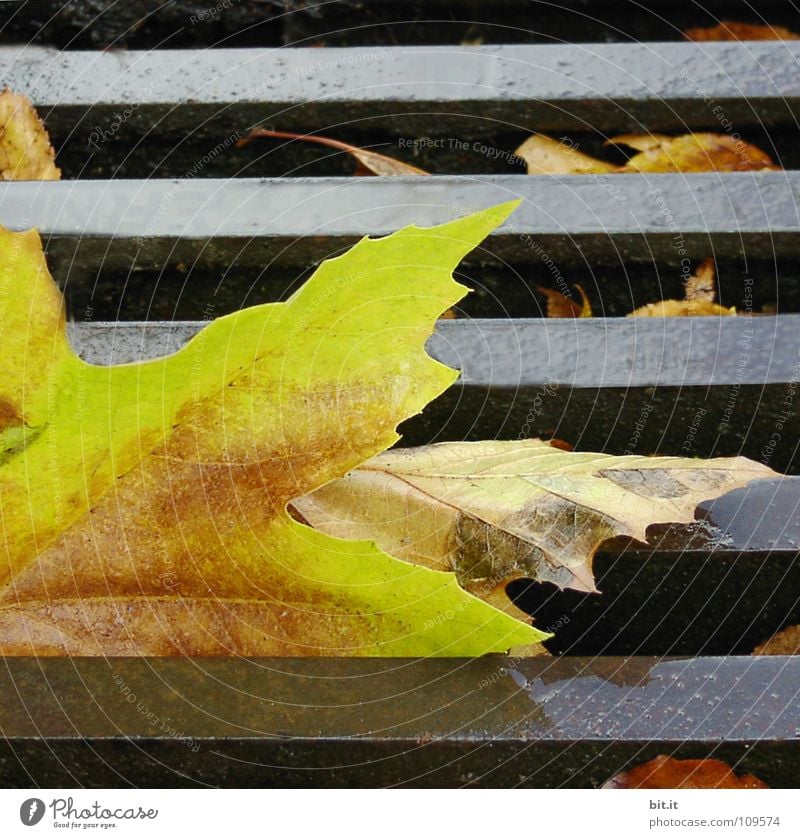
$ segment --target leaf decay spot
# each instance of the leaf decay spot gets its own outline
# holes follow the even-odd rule
[[[0,433],[10,427],[21,424],[21,417],[15,405],[8,398],[0,398]]]

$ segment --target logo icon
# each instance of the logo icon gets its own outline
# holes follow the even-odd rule
[[[24,801],[20,808],[20,818],[23,824],[27,826],[33,826],[39,823],[43,817],[45,812],[45,804],[40,798],[31,798]]]

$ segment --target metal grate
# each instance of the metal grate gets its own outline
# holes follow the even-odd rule
[[[779,416],[785,429],[770,454],[770,466],[796,475],[800,400],[792,400],[800,361],[800,184],[797,134],[799,42],[690,44],[680,40],[680,27],[714,23],[718,15],[798,27],[800,17],[790,2],[609,2],[605,0],[465,2],[246,0],[230,4],[77,2],[1,3],[0,78],[33,99],[57,145],[64,182],[0,183],[0,222],[13,229],[38,228],[69,305],[73,343],[87,358],[102,363],[130,361],[175,349],[197,330],[208,302],[217,314],[288,295],[322,259],[339,253],[364,234],[384,234],[408,223],[431,224],[516,196],[524,205],[459,270],[474,289],[458,320],[440,322],[429,351],[464,372],[460,383],[404,427],[406,445],[449,439],[516,438],[527,421],[531,435],[564,437],[581,449],[623,453],[645,406],[653,407],[637,441],[639,453],[680,454],[698,410],[711,417],[693,433],[691,455],[763,455]],[[746,657],[755,644],[786,625],[800,623],[800,483],[796,477],[738,492],[702,508],[708,524],[658,529],[649,548],[611,542],[595,560],[601,597],[532,586],[514,592],[542,627],[559,626],[551,660],[229,660],[5,660],[0,676],[0,778],[7,786],[226,785],[598,785],[624,766],[664,753],[725,758],[777,787],[793,785],[800,762],[797,659]],[[511,152],[531,130],[570,134],[589,153],[613,132],[721,130],[717,107],[744,138],[757,143],[786,169],[778,172],[617,177],[528,178]],[[726,319],[630,320],[621,316],[638,305],[678,293],[683,255],[695,261],[713,254],[720,270],[722,303],[739,305],[746,286],[755,305],[776,304],[779,314]],[[256,125],[329,135],[375,148],[436,172],[434,178],[351,179],[347,156],[299,143],[261,143],[237,151],[233,141]],[[535,285],[553,283],[553,264],[568,283],[582,282],[600,316],[590,321],[547,321]]]

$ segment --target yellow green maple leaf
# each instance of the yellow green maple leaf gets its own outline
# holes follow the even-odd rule
[[[379,550],[373,542],[338,540],[291,519],[286,503],[335,479],[397,441],[397,423],[415,414],[456,379],[457,373],[430,358],[423,349],[437,317],[467,293],[451,276],[457,263],[517,206],[508,203],[434,228],[408,227],[382,239],[364,239],[340,257],[326,261],[288,302],[252,307],[214,321],[177,353],[155,361],[108,367],[88,365],[73,352],[66,334],[62,297],[47,270],[37,233],[0,232],[0,556],[0,653],[27,654],[476,655],[539,642],[545,635],[460,590],[453,574],[412,566]]]

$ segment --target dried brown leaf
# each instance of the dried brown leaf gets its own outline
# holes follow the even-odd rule
[[[700,301],[712,303],[716,301],[716,271],[714,259],[709,257],[700,264],[693,275],[685,281],[685,300],[690,301]]]
[[[594,174],[610,173],[616,171],[616,167],[578,151],[574,145],[556,140],[541,134],[534,134],[522,143],[515,151],[515,155],[526,161],[529,175]]]
[[[757,479],[775,477],[769,468],[743,458],[701,460],[672,457],[642,457],[566,452],[540,440],[440,444],[393,451],[377,456],[345,476],[294,502],[304,520],[327,534],[350,538],[373,538],[386,552],[425,567],[454,571],[464,588],[499,607],[506,583],[518,578],[529,578],[583,591],[595,591],[591,560],[602,541],[619,535],[644,541],[649,524],[692,522],[697,504]]]
[[[694,274],[685,281],[685,300],[668,300],[647,304],[629,313],[627,317],[683,317],[706,316],[737,316],[736,307],[724,308],[716,303],[715,264],[712,257],[703,261]]]
[[[736,307],[725,308],[716,303],[706,301],[682,300],[668,300],[644,305],[628,314],[627,317],[686,317],[709,316],[737,316]]]
[[[357,175],[396,176],[428,176],[428,172],[411,165],[387,156],[346,143],[335,139],[313,135],[303,135],[287,132],[273,131],[259,128],[252,131],[245,137],[237,142],[236,147],[242,147],[259,138],[286,139],[314,143],[346,152],[358,162]]]

